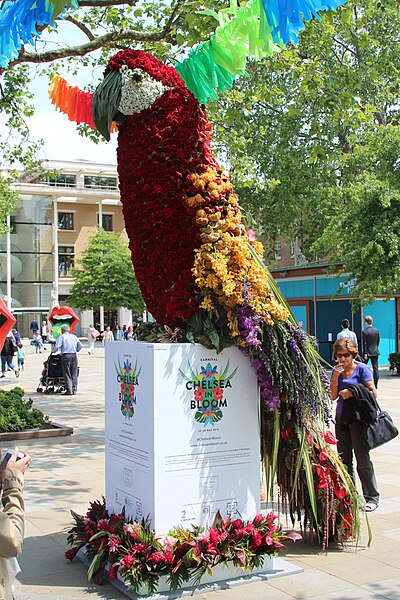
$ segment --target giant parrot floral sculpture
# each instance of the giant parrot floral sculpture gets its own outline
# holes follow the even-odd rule
[[[230,345],[236,345],[247,355],[256,373],[260,389],[262,455],[265,465],[268,494],[272,495],[275,477],[279,486],[281,507],[311,531],[317,532],[325,548],[332,536],[340,540],[357,539],[359,530],[359,508],[356,490],[334,448],[336,440],[329,430],[331,419],[328,383],[311,339],[298,327],[263,262],[263,248],[252,231],[245,229],[237,195],[229,178],[211,152],[211,130],[203,103],[231,85],[235,75],[244,72],[246,53],[258,59],[279,49],[285,42],[296,42],[298,33],[303,26],[301,14],[308,20],[318,10],[336,8],[342,1],[304,0],[250,0],[239,9],[234,1],[210,41],[192,51],[190,57],[175,67],[165,65],[152,55],[140,50],[122,50],[110,59],[105,71],[105,76],[93,96],[71,87],[58,76],[49,87],[52,101],[73,120],[83,120],[79,107],[92,105],[94,126],[109,140],[111,126],[118,126],[118,169],[122,205],[136,276],[148,309],[156,319],[175,339],[200,342],[219,351]],[[152,339],[153,331],[143,330],[143,336]]]
[[[181,339],[201,342],[218,350],[230,345],[237,345],[249,358],[258,378],[262,410],[262,446],[270,493],[276,473],[281,490],[281,500],[293,515],[302,515],[303,523],[321,531],[324,545],[333,534],[344,540],[355,534],[358,524],[357,497],[351,481],[332,447],[336,439],[326,430],[330,419],[327,383],[311,341],[292,319],[289,309],[279,295],[262,261],[263,249],[252,231],[246,231],[233,185],[211,152],[211,129],[204,109],[189,90],[176,70],[142,50],[123,50],[108,62],[103,82],[98,86],[93,98],[93,117],[98,130],[108,139],[111,121],[118,123],[118,169],[122,205],[136,276],[148,309],[160,324],[181,330]]]

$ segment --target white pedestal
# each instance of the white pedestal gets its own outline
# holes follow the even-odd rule
[[[106,343],[106,496],[108,510],[119,514],[125,506],[126,515],[135,518],[150,517],[152,528],[161,536],[166,534],[171,527],[179,525],[189,527],[193,524],[210,526],[218,509],[224,519],[229,515],[233,518],[252,519],[259,512],[260,464],[258,402],[258,389],[255,375],[248,359],[235,348],[230,348],[219,354],[200,345],[186,344],[150,344],[143,342]]]

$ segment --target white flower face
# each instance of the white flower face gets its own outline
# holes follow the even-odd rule
[[[121,99],[119,107],[119,111],[125,115],[132,115],[150,107],[154,102],[157,99],[169,88],[160,82],[155,80],[146,72],[139,68],[132,70],[125,65],[123,65],[120,70],[122,78],[122,90]]]

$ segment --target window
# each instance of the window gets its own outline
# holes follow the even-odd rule
[[[117,189],[117,179],[118,178],[114,177],[88,176],[86,174],[84,177],[84,188],[110,189]]]
[[[111,214],[103,214],[102,217],[102,226],[105,231],[113,231],[113,224],[112,219],[113,215]]]
[[[74,247],[72,246],[59,246],[58,252],[59,252],[58,262],[59,264],[59,277],[66,277],[70,276],[70,272],[74,265],[75,260]]]
[[[58,228],[61,230],[73,230],[74,228],[74,217],[73,213],[69,212],[58,212]]]
[[[275,260],[281,260],[282,258],[282,252],[281,243],[279,240],[275,242],[274,247],[275,256]]]
[[[48,175],[42,176],[34,183],[46,183],[51,186],[62,187],[76,187],[76,175],[59,174],[57,175]]]

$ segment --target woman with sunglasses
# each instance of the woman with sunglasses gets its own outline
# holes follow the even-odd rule
[[[373,465],[369,453],[361,443],[361,421],[353,421],[346,425],[341,422],[342,411],[344,402],[353,396],[348,389],[349,385],[361,383],[377,397],[377,392],[370,369],[364,364],[355,360],[358,353],[357,345],[348,338],[340,338],[334,344],[333,358],[338,363],[333,370],[330,385],[330,389],[333,400],[337,399],[336,416],[336,432],[338,452],[352,479],[355,479],[353,463],[353,450],[357,461],[357,471],[360,479],[365,500],[365,512],[371,512],[379,506],[379,495]]]

